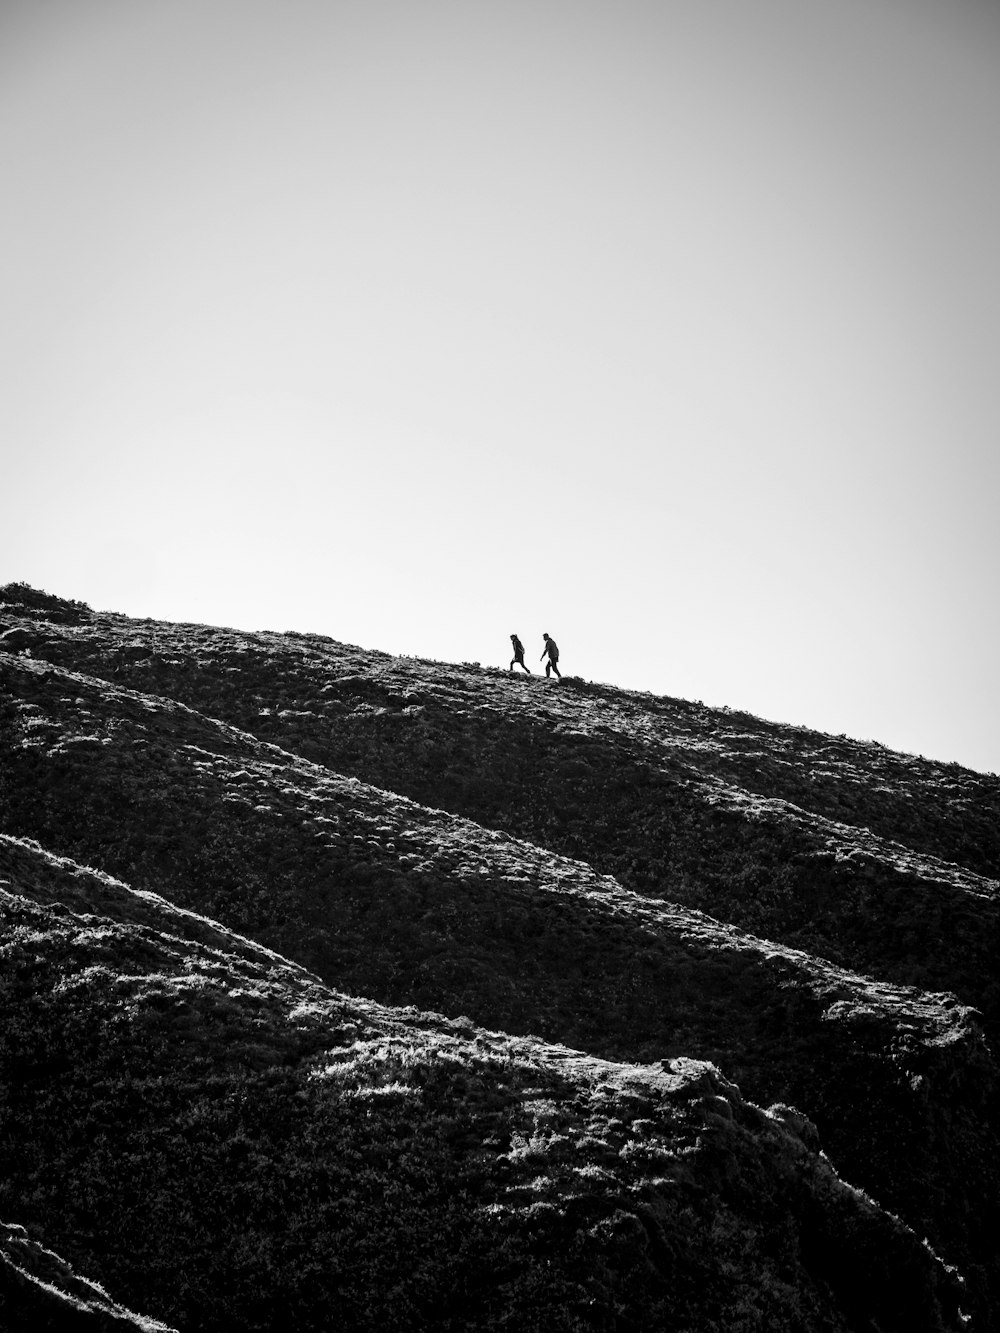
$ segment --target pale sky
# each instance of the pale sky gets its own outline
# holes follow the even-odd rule
[[[321,634],[394,653],[507,666],[512,630],[537,661],[545,630],[559,641],[565,673],[752,712],[1000,772],[996,582],[1000,454],[1000,5],[968,0],[0,0],[0,479],[0,582],[17,579],[129,615]]]

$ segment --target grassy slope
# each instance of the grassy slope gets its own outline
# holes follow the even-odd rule
[[[30,1238],[21,1225],[0,1222],[0,1327],[9,1333],[177,1333],[161,1322],[125,1309],[112,1300],[104,1290],[88,1279],[80,1277],[62,1258]]]
[[[792,1102],[813,1118],[838,1169],[900,1214],[983,1287],[982,1224],[995,1204],[996,1173],[988,1152],[996,1073],[969,1014],[951,999],[900,990],[736,931],[696,912],[632,893],[585,866],[329,772],[173,703],[19,659],[4,666],[8,711],[0,721],[7,779],[5,826],[223,920],[310,967],[337,987],[390,1003],[416,1004],[513,1032],[536,1033],[612,1058],[651,1060],[686,1054],[713,1060],[755,1100]]]
[[[1000,948],[1000,779],[854,742],[671,700],[568,681],[559,687],[503,672],[385,657],[306,635],[258,635],[85,613],[76,624],[16,622],[37,634],[36,652],[53,662],[185,702],[323,765],[582,860],[640,893],[689,904],[749,930],[847,966],[928,990],[949,989],[981,1010],[991,1033],[1000,1033],[1000,991],[994,961]]]
[[[960,1262],[983,1309],[992,1257],[982,1235],[997,1196],[993,1062],[961,1005],[884,985],[884,977],[948,986],[989,1007],[996,923],[995,885],[939,856],[961,850],[980,869],[994,866],[996,780],[680,703],[578,685],[563,689],[480,670],[392,659],[305,636],[245,635],[202,627],[138,623],[43,598],[2,615],[37,660],[6,659],[7,685],[20,702],[2,717],[9,755],[5,826],[214,914],[315,968],[328,982],[393,1003],[418,1003],[519,1033],[534,1032],[614,1058],[652,1060],[681,1054],[713,1059],[757,1101],[791,1100],[814,1117],[835,1163]],[[659,897],[672,895],[843,963],[857,955],[878,981],[732,929]],[[332,764],[532,838],[535,846],[340,778]],[[279,740],[279,751],[168,701],[149,698],[153,688]],[[47,669],[40,658],[103,676],[115,686]],[[910,847],[885,842],[907,823],[916,831]]]
[[[957,1329],[956,1285],[916,1238],[839,1178],[795,1133],[795,1116],[761,1113],[708,1066],[680,1059],[660,1067],[612,1064],[568,1050],[342,996],[303,971],[217,925],[6,836],[0,838],[5,1023],[2,1056],[17,1095],[5,1099],[3,1201],[18,1200],[24,1223],[121,1296],[184,1328],[398,1329],[825,1329]]]

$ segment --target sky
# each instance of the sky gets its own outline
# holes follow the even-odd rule
[[[545,631],[558,641],[565,674],[722,706],[1000,773],[996,575],[1000,550],[1000,7],[991,0],[4,0],[0,7],[0,576],[130,615],[258,629],[311,631],[389,653],[507,666],[511,631],[537,660]]]

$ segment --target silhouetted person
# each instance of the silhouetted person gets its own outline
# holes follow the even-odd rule
[[[525,650],[523,645],[516,634],[510,634],[511,643],[515,655],[510,664],[509,670],[513,670],[515,664],[519,664],[528,674],[531,674],[530,670],[526,665],[524,659],[524,654]]]
[[[547,677],[553,670],[557,677],[561,678],[561,674],[558,668],[559,649],[556,643],[547,633],[543,633],[543,638],[545,641],[545,650],[543,651],[542,658],[548,657],[545,670]]]

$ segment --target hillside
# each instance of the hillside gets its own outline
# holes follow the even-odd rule
[[[0,595],[0,886],[5,892],[6,1148],[0,1213],[129,1307],[179,1328],[270,1327],[294,1288],[295,1328],[323,1327],[335,1307],[345,1327],[912,1329],[993,1326],[1000,1276],[991,1236],[998,1216],[996,981],[1000,784],[996,778],[675,700],[361,651],[320,637],[132,621],[10,584]],[[156,1219],[147,1249],[129,1247],[139,1209]],[[360,1102],[370,1143],[352,1138]],[[359,1083],[328,1073],[357,1063]],[[346,1186],[361,1161],[368,1184]]]

